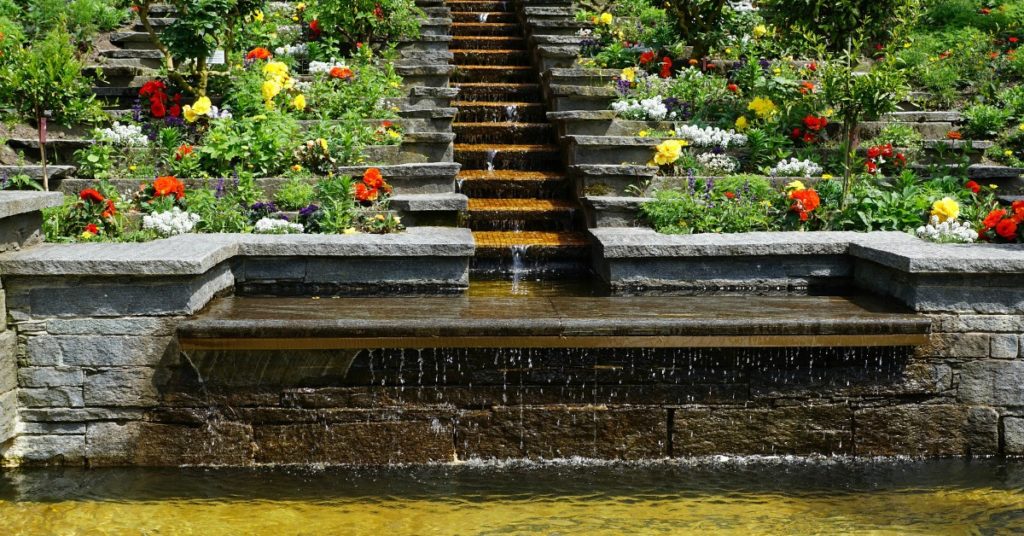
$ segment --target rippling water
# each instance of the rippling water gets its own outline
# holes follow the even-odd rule
[[[814,462],[787,460],[730,460],[707,463],[676,462],[639,465],[523,464],[472,464],[426,468],[293,470],[289,469],[233,470],[170,469],[166,470],[24,470],[0,473],[0,534],[379,534],[383,535],[530,534],[1020,534],[1024,533],[1024,463],[985,461],[900,462]]]

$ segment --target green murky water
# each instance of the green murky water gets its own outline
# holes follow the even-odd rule
[[[699,464],[661,463],[642,465],[468,465],[424,468],[295,470],[291,469],[231,470],[174,469],[162,470],[23,470],[0,473],[0,534],[197,534],[385,534],[389,535],[536,534],[582,535],[647,534],[1024,534],[1024,464],[990,461],[897,462],[862,463],[733,460]]]

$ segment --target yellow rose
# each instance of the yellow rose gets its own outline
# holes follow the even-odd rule
[[[681,140],[666,140],[655,147],[656,151],[653,162],[659,166],[671,165],[678,161],[681,156],[683,148],[688,145],[688,142]]]
[[[598,19],[598,22],[603,25],[611,25],[614,20],[613,16],[609,13],[602,13]]]
[[[269,80],[262,83],[262,95],[265,101],[269,102],[277,96],[280,92],[282,88],[278,83],[274,81]]]
[[[633,68],[624,68],[621,73],[621,78],[631,83],[635,82],[636,70]]]
[[[304,110],[306,106],[306,102],[305,98],[302,94],[298,94],[292,101],[292,105],[296,110],[300,111]]]
[[[758,24],[752,29],[752,33],[755,38],[759,38],[764,36],[769,32],[766,26],[762,24]]]
[[[932,206],[931,215],[937,217],[940,222],[944,222],[950,220],[954,220],[959,216],[960,210],[959,204],[951,198],[947,197],[934,202]]]
[[[743,131],[749,128],[749,122],[745,116],[740,116],[735,123],[735,127],[737,131]]]
[[[798,191],[805,190],[806,186],[802,182],[798,180],[794,180],[786,185],[785,188],[788,191]]]
[[[748,110],[754,111],[757,116],[763,119],[771,117],[778,112],[778,107],[769,99],[758,97],[751,101],[748,107]]]

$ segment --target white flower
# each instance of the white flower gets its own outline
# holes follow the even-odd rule
[[[157,213],[143,216],[143,229],[152,229],[162,236],[166,237],[191,232],[196,224],[200,221],[199,215],[192,213],[183,211],[177,207],[174,207],[169,211]]]
[[[228,119],[232,118],[232,114],[230,110],[230,107],[226,106],[222,109],[220,109],[216,106],[212,106],[209,115],[210,119]]]
[[[711,147],[718,146],[725,148],[732,146],[744,146],[747,142],[747,137],[732,130],[725,130],[714,127],[701,127],[686,124],[688,125],[681,125],[676,128],[676,136],[688,140],[692,146],[701,147]]]
[[[928,224],[917,229],[915,234],[920,238],[926,240],[939,243],[972,243],[977,239],[978,235],[976,231],[968,223],[955,220],[948,220],[940,222],[938,216],[931,216]]]
[[[330,62],[311,61],[308,69],[310,74],[321,73],[329,73],[334,67],[342,68],[346,68],[346,65],[339,63],[332,59]]]
[[[617,101],[612,104],[612,109],[625,119],[659,121],[664,120],[668,113],[668,110],[660,96],[656,96],[651,98],[639,101],[635,100],[623,100]]]
[[[304,232],[303,224],[293,223],[283,219],[265,217],[256,222],[255,227],[255,232],[261,234],[299,234]]]
[[[796,157],[780,161],[771,171],[772,176],[789,177],[801,177],[808,178],[818,176],[823,172],[822,167],[810,160],[798,160]]]
[[[704,169],[711,174],[728,174],[733,172],[737,169],[738,165],[735,159],[725,154],[703,153],[697,156],[697,160]]]
[[[94,130],[94,135],[97,139],[117,145],[128,147],[141,147],[149,144],[149,139],[142,131],[141,125],[134,125],[122,124],[115,122],[110,128],[98,129]]]
[[[274,49],[274,54],[280,56],[286,55],[289,56],[305,56],[308,51],[308,47],[306,43],[301,43],[294,45],[285,45]]]

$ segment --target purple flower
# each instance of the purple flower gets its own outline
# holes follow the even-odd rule
[[[132,109],[132,117],[134,122],[141,122],[142,114],[142,110],[141,101],[137,98],[134,102]]]
[[[309,217],[319,211],[319,207],[315,204],[311,204],[299,210],[299,215],[300,219],[304,219]]]
[[[215,190],[215,198],[220,199],[224,196],[225,192],[225,180],[222,176],[218,181]]]
[[[628,95],[630,91],[630,87],[631,85],[629,81],[624,79],[619,79],[617,82],[616,88],[619,93],[623,95]]]

